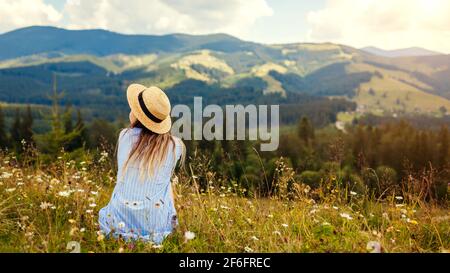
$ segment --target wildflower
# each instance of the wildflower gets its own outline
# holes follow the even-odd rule
[[[339,215],[343,218],[348,219],[346,220],[351,220],[354,218],[352,217],[347,213],[342,213]]]
[[[119,222],[118,224],[118,228],[121,229],[125,228],[125,223],[123,222]]]
[[[4,172],[3,171],[1,178],[7,179],[13,176],[13,174],[12,173]]]
[[[46,202],[41,202],[40,207],[42,210],[45,210],[52,206],[54,206],[50,203]]]
[[[73,219],[70,219],[68,220],[70,224],[74,224],[77,222]]]
[[[255,241],[259,241],[259,240],[256,236],[252,236],[251,239]]]
[[[336,206],[333,206],[333,209],[338,210],[340,209]]]
[[[160,249],[164,246],[160,245],[153,245],[152,248],[155,249]]]
[[[99,234],[101,235],[98,235],[97,240],[99,241],[103,241],[105,237],[103,234]]]
[[[408,218],[407,221],[409,223],[416,225],[418,225],[418,222],[416,220],[412,220]]]
[[[98,191],[91,191],[91,194],[94,195],[98,195]]]
[[[398,200],[403,200],[403,197],[401,196],[396,196],[395,199]]]
[[[244,250],[245,252],[250,253],[254,252],[254,250],[247,246],[244,248]]]
[[[403,204],[396,204],[395,206],[398,208],[406,206]]]
[[[270,214],[266,216],[269,218],[273,218],[273,216],[274,215]]]
[[[97,206],[95,203],[91,203],[92,204],[88,204],[90,205],[88,206],[93,208]]]
[[[84,228],[80,228],[80,232],[83,233],[84,233],[86,229]]]
[[[70,195],[70,191],[60,191],[58,194],[59,196],[64,197],[69,197]]]
[[[352,191],[350,191],[350,194],[354,196],[358,195],[357,194],[356,192]]]
[[[184,234],[184,237],[186,241],[191,240],[195,238],[195,233],[190,231],[186,231]]]
[[[327,222],[324,222],[323,221],[322,226],[331,226],[331,224]]]
[[[86,213],[91,214],[93,213],[93,210],[89,210],[91,209],[87,210],[86,209]]]
[[[54,178],[52,180],[51,178],[50,184],[53,184],[51,185],[55,184],[59,184],[60,182],[58,179]]]
[[[118,250],[119,253],[123,253],[124,252],[124,248],[122,247],[121,246]]]
[[[15,188],[9,188],[5,190],[5,191],[10,193],[15,191],[17,189]]]
[[[288,226],[288,224],[285,224],[285,223],[280,226],[283,226],[285,228],[289,227]]]
[[[381,244],[379,242],[375,241],[371,241],[367,243],[366,249],[372,253],[381,253]]]
[[[79,228],[74,227],[72,228],[71,229],[69,233],[70,236],[73,236],[78,229]]]

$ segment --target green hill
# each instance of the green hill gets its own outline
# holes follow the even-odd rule
[[[88,108],[109,106],[126,107],[123,101],[123,91],[130,82],[139,82],[149,85],[158,85],[165,89],[190,93],[178,87],[192,86],[192,81],[205,84],[194,84],[198,94],[214,97],[216,102],[237,101],[242,100],[250,103],[260,101],[260,96],[271,98],[275,95],[280,101],[291,97],[295,94],[320,97],[340,97],[357,103],[359,114],[370,113],[381,115],[391,115],[397,113],[416,113],[434,115],[441,115],[445,109],[450,109],[450,55],[442,55],[392,58],[381,57],[347,46],[329,43],[319,44],[289,44],[265,45],[243,41],[225,34],[195,36],[180,34],[158,36],[144,35],[124,35],[101,30],[74,31],[47,27],[30,27],[0,35],[0,101],[18,103],[49,104],[47,94],[51,88],[52,75],[56,73],[59,87],[66,91],[65,101]],[[193,98],[172,93],[174,97],[185,98],[179,103],[188,103]],[[249,99],[249,94],[256,96]]]

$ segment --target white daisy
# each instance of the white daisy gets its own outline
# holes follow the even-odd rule
[[[186,231],[184,234],[184,238],[187,240],[191,240],[195,238],[195,233],[190,231]]]

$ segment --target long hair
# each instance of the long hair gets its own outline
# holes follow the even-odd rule
[[[129,156],[124,165],[122,170],[122,174],[125,174],[130,164],[134,164],[139,167],[141,180],[143,180],[145,176],[152,177],[155,173],[167,159],[169,149],[172,149],[172,153],[174,157],[174,164],[176,163],[175,150],[175,141],[170,133],[161,134],[157,134],[148,129],[137,120],[132,124],[130,125],[129,129],[134,128],[140,128],[141,130],[139,137],[130,152]],[[183,143],[182,145],[182,153],[180,162],[180,166],[184,164],[185,156],[185,148]]]

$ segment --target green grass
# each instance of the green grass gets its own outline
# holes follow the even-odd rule
[[[270,198],[244,197],[245,191],[231,181],[218,181],[214,179],[214,173],[209,170],[200,173],[180,174],[174,181],[176,204],[180,225],[161,245],[139,242],[129,242],[106,238],[98,232],[97,217],[99,209],[108,203],[115,181],[115,173],[107,157],[96,158],[88,155],[76,162],[60,157],[48,166],[38,164],[33,167],[21,167],[15,163],[15,158],[5,155],[0,155],[0,252],[69,252],[66,247],[70,241],[79,242],[82,252],[368,252],[367,244],[372,241],[381,245],[383,252],[446,252],[450,247],[450,217],[448,209],[421,203],[415,199],[399,200],[392,196],[381,202],[362,194],[355,194],[337,186],[338,178],[332,177],[320,188],[314,191],[297,180],[292,191],[286,192],[286,183],[293,179],[289,170],[284,167],[280,170],[277,193]],[[207,178],[211,181],[206,189],[200,190],[197,183],[199,178]],[[184,236],[187,231],[193,232],[196,238],[189,240]]]
[[[439,114],[439,108],[443,106],[449,109],[450,105],[450,100],[442,97],[425,92],[424,90],[430,89],[431,87],[406,73],[401,71],[395,71],[379,68],[368,64],[358,63],[349,66],[348,73],[367,71],[372,73],[377,72],[382,76],[381,78],[376,76],[372,77],[371,81],[360,85],[359,90],[356,90],[356,96],[353,100],[360,106],[364,106],[366,112],[370,112],[376,114],[382,114],[385,112],[399,112],[412,113],[416,112],[436,115]]]

